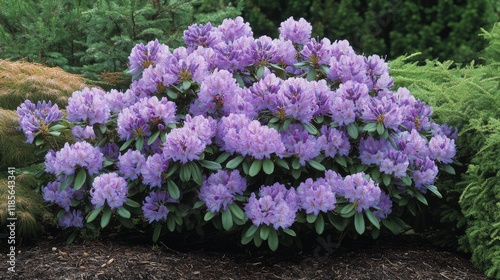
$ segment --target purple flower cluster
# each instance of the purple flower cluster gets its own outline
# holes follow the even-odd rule
[[[273,154],[280,156],[285,152],[285,147],[277,130],[268,127],[255,120],[252,121],[245,116],[240,114],[231,114],[227,117],[224,117],[220,120],[216,136],[218,141],[221,145],[221,149],[222,149],[230,153],[238,153],[245,156],[248,155],[258,159],[269,158]]]
[[[301,165],[305,166],[306,161],[309,161],[314,158],[320,155],[321,151],[325,146],[329,146],[326,141],[327,141],[326,137],[324,136],[317,137],[308,133],[302,125],[296,124],[292,124],[287,130],[281,133],[282,139],[285,146],[285,151],[283,155],[288,157],[293,156],[298,157]]]
[[[140,151],[134,150],[129,150],[122,155],[118,157],[117,167],[125,179],[129,179],[133,180],[137,179],[140,174],[142,168],[146,161],[145,157]]]
[[[255,193],[252,193],[247,204],[245,205],[244,210],[247,216],[252,222],[256,226],[264,225],[271,226],[276,230],[280,228],[285,229],[289,228],[294,223],[298,208],[299,201],[295,189],[292,188],[288,189],[282,184],[276,183],[271,186],[262,186],[259,191],[259,198],[257,198]]]
[[[160,130],[165,129],[168,124],[176,122],[176,104],[165,98],[159,100],[156,96],[149,98],[144,98],[135,104],[129,107],[124,109],[119,113],[117,121],[118,126],[117,131],[121,139],[125,140],[129,140],[133,137],[141,137],[150,136],[152,129],[156,128]]]
[[[170,54],[168,46],[160,44],[158,40],[154,40],[145,45],[143,44],[138,44],[133,48],[129,57],[129,68],[133,76],[140,74],[143,70],[153,65],[157,65],[167,60],[171,54]]]
[[[80,210],[71,210],[73,211],[68,211],[63,214],[59,219],[59,225],[62,229],[66,229],[71,227],[82,228],[83,228],[83,218],[82,211]]]
[[[86,123],[87,125],[102,124],[107,123],[111,116],[109,108],[105,98],[106,92],[98,88],[84,88],[83,90],[74,92],[68,100],[68,104],[66,108],[68,115],[68,121],[73,122],[77,122],[81,121]]]
[[[352,203],[354,203],[358,212],[362,212],[363,210],[367,210],[374,206],[378,206],[380,201],[381,194],[381,190],[378,185],[371,178],[369,179],[366,178],[364,173],[356,173],[345,177],[343,184],[338,192]]]
[[[142,209],[145,217],[149,223],[158,222],[166,220],[169,213],[170,212],[167,207],[167,203],[178,203],[178,201],[170,197],[167,191],[163,190],[154,191],[149,194],[145,199],[143,203]]]
[[[128,190],[126,181],[123,177],[119,177],[117,173],[107,173],[99,176],[95,178],[90,191],[91,199],[91,203],[97,208],[102,207],[106,204],[113,210],[121,207],[127,200]]]
[[[59,109],[57,104],[52,105],[51,101],[47,102],[38,102],[35,106],[31,101],[27,100],[17,108],[18,120],[21,129],[25,135],[27,139],[26,143],[33,143],[34,138],[37,133],[45,133],[49,132],[49,128],[50,124],[55,123],[61,119],[62,113]]]
[[[93,147],[90,143],[84,142],[79,142],[72,144],[66,143],[62,149],[56,152],[50,151],[47,154],[45,158],[45,171],[56,175],[60,174],[71,175],[75,173],[76,168],[83,168],[91,175],[97,174],[102,168],[104,157],[99,148]]]
[[[308,22],[305,19],[301,18],[297,21],[294,20],[292,16],[285,21],[281,23],[279,30],[279,37],[285,40],[289,40],[296,44],[300,44],[302,45],[307,43],[310,39],[312,31],[312,25]]]
[[[83,198],[83,193],[80,191],[76,191],[72,188],[68,187],[62,191],[61,187],[61,183],[57,181],[49,182],[43,189],[43,200],[49,203],[54,203],[65,210],[67,212],[69,212],[71,204],[71,199],[80,200]]]
[[[201,201],[203,201],[207,207],[208,211],[214,213],[227,210],[228,205],[233,203],[235,195],[242,195],[247,187],[247,181],[241,176],[237,170],[230,171],[220,170],[218,172],[211,175],[204,181],[200,189],[199,197]]]
[[[148,157],[146,161],[141,168],[141,173],[143,177],[142,183],[148,185],[152,188],[156,187],[160,187],[164,181],[162,174],[168,169],[168,161],[163,158],[162,154],[155,154]]]
[[[310,178],[304,182],[299,185],[297,189],[297,195],[300,199],[300,208],[304,209],[307,214],[311,214],[318,215],[320,211],[325,213],[334,209],[337,201],[335,192],[334,191],[334,187],[329,180],[325,180],[324,178],[319,178],[318,180],[314,181]]]

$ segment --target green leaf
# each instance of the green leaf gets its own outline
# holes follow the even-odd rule
[[[311,160],[308,162],[310,166],[319,171],[324,171],[326,170],[325,166],[324,166],[320,163],[314,160]]]
[[[403,183],[403,185],[408,187],[412,185],[412,180],[409,176],[405,176],[401,178],[401,179]]]
[[[129,219],[131,217],[131,213],[126,209],[123,206],[117,209],[118,216],[119,215],[124,218]]]
[[[160,134],[160,131],[155,132],[150,138],[149,138],[147,143],[148,145],[152,145],[158,138]]]
[[[103,205],[102,207],[100,207],[91,211],[88,216],[86,220],[87,223],[90,223],[96,219],[96,218],[101,212],[104,207]]]
[[[268,241],[268,245],[269,247],[272,251],[276,251],[279,245],[278,235],[276,231],[274,229],[272,230],[271,231],[269,235]]]
[[[126,199],[128,200],[124,203],[127,205],[134,208],[140,207],[140,204],[135,201],[134,201],[130,199]]]
[[[338,164],[345,168],[347,168],[347,162],[345,158],[340,156],[336,156],[334,159]]]
[[[87,176],[86,172],[83,168],[81,169],[80,169],[75,179],[74,188],[74,190],[78,190],[82,187],[86,180],[86,176]]]
[[[392,232],[392,233],[397,235],[398,234],[403,230],[403,227],[401,227],[400,223],[397,222],[395,218],[390,218],[382,220],[382,224]]]
[[[188,90],[191,86],[191,82],[189,81],[183,81],[182,86],[183,90]]]
[[[206,204],[202,201],[196,201],[193,206],[193,209],[197,209],[203,206],[204,205]]]
[[[377,130],[377,124],[375,123],[369,123],[364,126],[363,130],[369,132],[373,132]]]
[[[244,220],[245,218],[245,214],[241,208],[237,205],[233,203],[228,205],[229,210],[231,211],[234,216],[235,217],[239,219]]]
[[[356,231],[361,235],[364,233],[365,229],[365,223],[364,218],[362,213],[360,213],[356,212],[354,216],[354,223]]]
[[[62,129],[64,129],[67,127],[65,126],[60,124],[56,124],[56,125],[50,127],[49,130],[52,131],[58,131]]]
[[[184,182],[188,182],[191,178],[191,170],[188,165],[181,165],[180,168],[179,174],[179,178]]]
[[[227,158],[231,155],[230,154],[225,152],[221,154],[220,155],[215,161],[216,162],[220,164],[222,164],[225,160],[226,162]]]
[[[260,171],[262,167],[262,160],[254,160],[251,165],[249,171],[249,175],[252,177],[256,176]]]
[[[208,212],[206,212],[204,216],[204,220],[207,221],[211,220],[212,218],[216,216],[216,213]]]
[[[245,158],[241,155],[238,155],[238,156],[231,160],[226,164],[226,168],[230,169],[234,169],[238,167],[244,159]]]
[[[168,191],[170,195],[173,199],[179,199],[180,197],[180,191],[177,185],[172,180],[168,180],[167,187]]]
[[[131,139],[127,141],[120,147],[120,151],[123,151],[128,148],[133,141],[135,139]]]
[[[354,123],[352,123],[347,126],[347,131],[350,137],[354,139],[357,139],[359,135],[359,133],[357,125]]]
[[[384,134],[385,128],[383,124],[384,123],[377,123],[376,128],[378,134],[380,135]]]
[[[293,169],[291,172],[292,176],[294,179],[298,179],[301,175],[301,170],[299,169]]]
[[[442,194],[438,191],[438,188],[434,185],[430,185],[428,186],[427,187],[428,191],[429,190],[437,196],[438,198],[442,198]]]
[[[170,217],[172,218],[167,218],[167,229],[171,232],[173,232],[174,231],[176,227],[176,223],[175,218],[174,218]]]
[[[200,160],[199,162],[201,166],[202,166],[207,169],[211,170],[216,171],[223,168],[222,167],[219,162],[214,161],[204,160]]]
[[[287,130],[290,126],[292,122],[292,119],[291,118],[287,118],[283,123],[282,128],[282,130]]]
[[[296,157],[292,162],[292,168],[295,169],[299,169],[301,168],[300,161],[298,157]]]
[[[243,88],[245,87],[245,84],[240,74],[236,73],[233,75],[236,80],[242,89]]]
[[[105,228],[109,223],[111,218],[112,212],[110,208],[105,206],[103,214],[101,218],[101,222],[100,224],[101,228]]]
[[[317,234],[320,235],[323,233],[325,224],[323,216],[320,214],[319,213],[315,222],[315,229]]]
[[[177,99],[178,97],[178,95],[173,91],[169,89],[168,91],[167,89],[167,97],[173,100]]]
[[[343,216],[351,216],[351,212],[352,214],[355,210],[353,209],[355,208],[353,203],[347,205],[341,209],[340,214]]]
[[[295,237],[297,236],[294,230],[293,230],[289,228],[285,229],[283,229],[283,232],[291,236]]]
[[[260,229],[260,231],[259,235],[262,240],[267,240],[270,234],[271,230],[272,229],[268,226],[261,226]]]
[[[126,228],[129,229],[133,229],[134,227],[134,223],[129,219],[124,218],[120,216],[116,216],[117,219],[120,223],[121,224]]]
[[[190,165],[192,176],[193,181],[197,184],[200,185],[203,183],[203,179],[201,170],[199,166],[195,163],[193,162],[189,162]]]
[[[263,76],[265,72],[265,68],[264,66],[260,66],[257,70],[256,74],[257,76],[257,78],[259,78]]]
[[[317,220],[318,216],[317,216],[313,213],[309,213],[311,214],[307,214],[306,217],[307,222],[312,224],[313,223]]]
[[[386,174],[383,174],[382,177],[384,185],[389,186],[391,182],[392,179],[390,175]]]
[[[232,211],[225,210],[227,211],[222,211],[222,223],[223,227],[226,231],[230,231],[233,226],[233,218],[231,212]]]
[[[377,217],[375,217],[373,213],[369,210],[365,210],[364,212],[366,216],[372,225],[376,227],[378,229],[380,229],[380,224]]]
[[[456,175],[455,169],[450,165],[448,164],[441,166],[441,169],[447,173],[451,174],[452,175]]]
[[[78,232],[77,230],[74,230],[68,237],[66,240],[66,244],[68,245],[73,243],[77,236]]]
[[[274,158],[274,161],[277,165],[286,170],[289,170],[289,166],[287,162],[284,160],[280,158]]]
[[[61,132],[59,131],[49,131],[48,133],[54,136],[60,136],[61,134]]]
[[[41,138],[37,138],[35,141],[35,145],[38,146],[39,146],[45,143],[45,140]]]
[[[310,68],[308,73],[306,77],[307,80],[310,81],[314,81],[316,78],[316,70],[314,68]]]
[[[162,225],[160,223],[156,223],[154,227],[154,229],[152,237],[152,241],[156,244],[159,238],[161,233]]]
[[[318,131],[316,127],[310,123],[302,123],[303,127],[309,132],[307,133],[314,135],[318,135],[319,132]]]
[[[428,205],[428,203],[425,197],[421,192],[417,191],[415,192],[415,196],[417,199],[418,200],[425,205]]]
[[[142,137],[137,138],[136,141],[135,146],[136,150],[142,151],[141,150],[143,149],[144,143],[144,137],[140,136]]]
[[[262,168],[265,173],[269,175],[273,173],[274,171],[274,164],[272,160],[268,158],[264,158],[262,164]]]
[[[247,230],[244,235],[246,237],[253,237],[255,233],[259,228],[253,224],[247,229]]]
[[[262,239],[259,234],[255,234],[253,239],[254,241],[254,243],[256,247],[260,247],[262,244]]]

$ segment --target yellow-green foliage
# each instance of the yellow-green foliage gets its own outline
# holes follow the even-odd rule
[[[29,240],[34,239],[42,233],[45,225],[55,225],[55,218],[51,212],[47,209],[40,194],[33,191],[32,187],[36,186],[37,182],[33,175],[22,174],[15,176],[15,211],[17,219],[16,222],[16,242],[20,242],[23,240]],[[0,176],[0,227],[2,232],[7,231],[6,223],[9,216],[8,209],[8,199],[9,195],[7,185],[8,187],[8,179]]]
[[[14,110],[23,102],[28,99],[35,103],[41,100],[50,100],[56,103],[62,107],[66,105],[68,97],[75,91],[83,88],[87,86],[81,76],[68,73],[59,68],[54,68],[43,66],[39,64],[24,62],[16,62],[0,60],[0,108]]]
[[[23,133],[15,128],[18,126],[17,119],[17,115],[16,111],[0,109],[0,170],[4,170],[8,167],[16,167],[18,168],[32,163],[35,161],[34,146],[26,143],[26,138]]]
[[[483,31],[483,37],[491,41],[483,54],[485,64],[477,67],[472,63],[465,67],[455,67],[452,62],[427,61],[425,66],[405,63],[407,56],[391,62],[392,73],[396,86],[407,86],[415,96],[432,105],[437,121],[459,127],[459,138],[457,142],[459,161],[465,164],[463,168],[458,168],[459,173],[444,184],[442,181],[439,185],[446,199],[436,212],[442,222],[452,229],[451,234],[462,234],[459,238],[460,250],[472,252],[472,262],[489,277],[500,279],[500,81],[500,23],[497,23],[491,32]]]

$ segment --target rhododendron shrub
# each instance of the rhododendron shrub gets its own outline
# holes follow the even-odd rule
[[[129,228],[152,226],[154,242],[165,232],[218,230],[241,234],[241,242],[260,246],[265,240],[272,250],[306,232],[335,232],[342,236],[370,231],[375,238],[385,227],[396,234],[406,226],[401,218],[408,213],[416,215],[430,192],[441,196],[434,184],[440,170],[452,172],[456,132],[448,126],[435,124],[431,119],[432,109],[417,99],[405,88],[394,89],[387,63],[378,55],[365,56],[356,54],[348,42],[311,38],[311,25],[304,20],[289,19],[281,24],[279,38],[262,37],[254,38],[250,26],[239,17],[235,20],[227,19],[219,26],[193,24],[184,33],[186,46],[171,50],[156,40],[133,48],[129,59],[133,82],[128,90],[105,92],[97,88],[77,90],[69,100],[65,115],[52,103],[33,104],[28,100],[18,108],[19,123],[28,140],[45,152],[45,171],[53,177],[43,189],[43,198],[57,209],[62,228],[101,230],[111,223]],[[63,147],[57,145],[62,139],[66,141]]]

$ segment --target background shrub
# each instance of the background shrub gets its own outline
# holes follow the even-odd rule
[[[416,96],[432,104],[437,120],[459,127],[459,137],[457,143],[458,150],[457,159],[465,165],[457,170],[457,174],[448,178],[440,183],[447,203],[435,206],[434,215],[439,222],[435,226],[439,229],[434,239],[441,242],[472,254],[472,261],[490,277],[500,278],[500,223],[500,195],[500,119],[500,78],[499,74],[500,44],[500,26],[498,22],[490,32],[483,31],[482,37],[487,38],[488,46],[482,54],[484,65],[476,66],[472,63],[463,68],[452,68],[453,62],[427,61],[425,66],[418,66],[414,63],[404,63],[406,58],[402,57],[391,62],[392,71],[397,85],[409,87]]]
[[[449,0],[441,1],[377,0],[373,1],[347,0],[324,1],[320,0],[290,0],[270,1],[260,0],[256,1],[246,0],[243,15],[252,25],[256,35],[267,34],[273,36],[277,34],[276,28],[279,24],[290,16],[303,17],[313,24],[313,36],[349,40],[356,50],[367,54],[378,53],[386,55],[391,59],[407,54],[417,52],[422,52],[422,59],[433,59],[450,60],[467,63],[476,58],[476,54],[485,47],[485,42],[477,39],[477,35],[481,27],[489,29],[499,19],[500,7],[499,2],[494,0],[466,1],[455,1]]]

